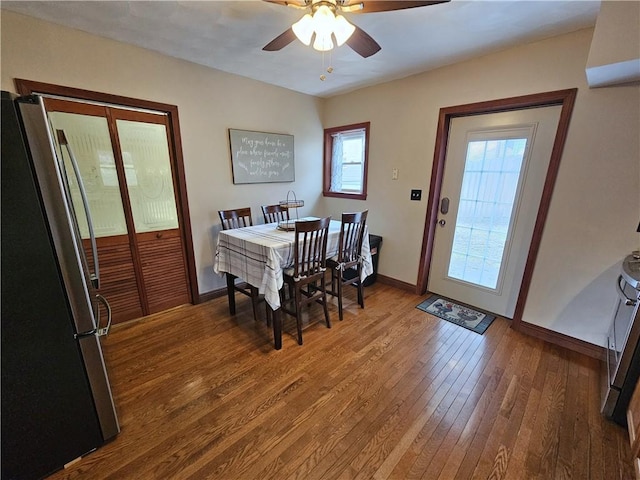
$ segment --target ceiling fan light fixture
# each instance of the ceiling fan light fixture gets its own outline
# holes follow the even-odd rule
[[[356,30],[355,26],[350,23],[341,15],[336,16],[334,10],[326,5],[321,5],[314,9],[313,14],[306,14],[297,22],[293,24],[291,28],[295,35],[304,45],[309,46],[313,38],[313,48],[319,51],[327,51],[334,48],[334,37],[337,46],[343,45]]]
[[[343,45],[351,36],[355,30],[355,26],[348,22],[344,16],[340,15],[336,15],[335,19],[333,32],[336,39],[337,46]]]
[[[313,16],[313,27],[317,35],[323,36],[331,34],[333,30],[335,22],[335,14],[329,7],[325,5],[321,5],[314,11]]]
[[[313,49],[320,51],[326,51],[330,50],[334,48],[333,41],[331,35],[331,33],[327,34],[320,34],[316,33],[315,39],[313,45]]]
[[[417,1],[399,0],[263,0],[270,3],[293,7],[310,12],[262,48],[266,51],[277,51],[288,45],[297,38],[304,44],[308,46],[312,44],[314,49],[324,51],[330,50],[336,46],[341,46],[346,43],[354,52],[364,58],[368,58],[381,50],[381,46],[369,35],[365,31],[346,20],[341,14],[354,13],[363,13],[386,12],[409,9],[450,2],[452,0],[423,0]]]
[[[314,32],[314,24],[313,17],[309,14],[305,14],[299,21],[293,24],[291,28],[296,36],[301,42],[307,46],[310,46],[312,36]]]

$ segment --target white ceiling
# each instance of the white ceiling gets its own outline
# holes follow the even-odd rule
[[[344,15],[370,35],[383,47],[381,51],[365,60],[345,45],[324,55],[296,41],[276,53],[262,51],[263,46],[290,27],[304,12],[296,9],[255,0],[227,1],[1,1],[0,8],[28,15],[221,70],[312,95],[326,97],[436,68],[517,45],[593,26],[600,8],[600,0],[506,0],[453,0],[448,3],[391,12]],[[333,74],[325,73],[327,66],[334,66]],[[324,72],[326,81],[319,80]]]

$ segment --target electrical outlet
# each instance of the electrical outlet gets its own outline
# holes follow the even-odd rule
[[[398,178],[398,170],[397,168],[393,168],[392,171],[392,180],[397,180]]]
[[[422,190],[412,189],[414,190],[411,190],[410,200],[420,201],[421,199]]]

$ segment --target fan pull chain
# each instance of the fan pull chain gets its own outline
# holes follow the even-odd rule
[[[334,69],[331,65],[332,61],[332,57],[331,50],[329,52],[329,65],[326,69],[326,72],[330,74],[332,73]],[[325,53],[323,50],[322,55],[322,69],[324,72],[325,68]],[[326,77],[323,72],[320,76],[320,81],[325,81]]]
[[[324,62],[325,56],[324,52],[325,51],[321,52],[322,58],[322,70],[324,70]],[[321,73],[319,78],[320,78],[321,81],[324,81],[326,78],[327,77],[323,74],[325,73]]]

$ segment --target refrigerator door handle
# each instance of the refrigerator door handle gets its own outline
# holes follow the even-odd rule
[[[635,306],[637,302],[637,300],[632,298],[629,298],[625,293],[623,287],[623,283],[625,283],[625,281],[621,274],[618,278],[618,281],[616,285],[618,293],[620,297],[626,306]]]
[[[97,300],[104,306],[107,311],[107,324],[103,327],[99,326],[100,322],[99,311],[98,309],[98,323],[97,321],[98,327],[95,333],[99,336],[107,336],[110,330],[112,321],[112,311],[109,303],[104,296],[100,295],[101,294],[96,294]]]
[[[110,330],[112,321],[112,312],[111,307],[109,303],[104,296],[96,293],[96,299],[104,306],[107,311],[107,323],[104,327],[100,327],[100,312],[99,307],[96,312],[97,323],[98,327],[88,331],[74,334],[74,339],[79,339],[96,335],[97,336],[107,336]]]
[[[94,288],[99,289],[100,278],[98,256],[95,232],[94,232],[92,219],[89,206],[88,199],[78,164],[72,149],[66,137],[64,130],[58,129],[56,132],[59,143],[61,147],[64,145],[67,151],[76,177],[78,182],[78,185],[87,221],[94,264],[94,273],[90,274],[90,278]]]
[[[80,339],[96,335],[97,331],[97,329],[92,329],[92,330],[84,332],[74,334],[74,339]]]

